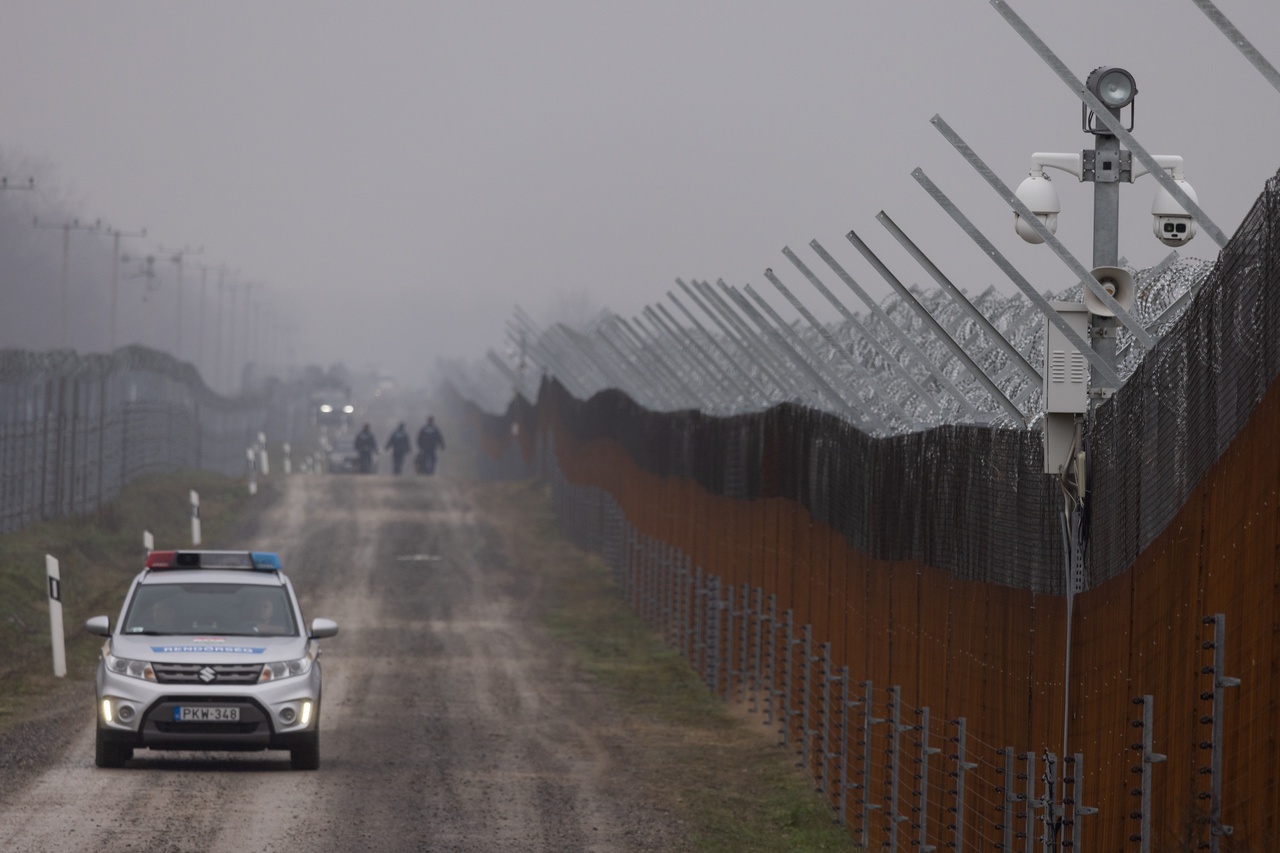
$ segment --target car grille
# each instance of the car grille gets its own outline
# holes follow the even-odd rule
[[[248,684],[257,683],[262,672],[262,664],[207,664],[153,663],[153,670],[159,683],[172,684]]]
[[[168,734],[178,733],[188,735],[198,734],[219,735],[253,734],[258,731],[261,725],[260,721],[251,721],[235,723],[185,722],[155,721],[154,726],[157,731]]]

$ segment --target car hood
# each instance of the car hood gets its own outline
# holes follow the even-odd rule
[[[152,635],[117,635],[111,639],[112,653],[119,657],[159,662],[180,663],[226,662],[231,663],[282,661],[303,657],[307,654],[308,639],[304,637],[276,637],[197,635],[156,636]]]

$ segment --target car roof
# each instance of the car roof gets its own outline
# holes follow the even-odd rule
[[[138,584],[195,583],[214,583],[243,585],[281,586],[287,583],[282,573],[235,570],[213,570],[209,569],[189,570],[179,570],[170,569],[161,571],[145,570],[138,576]]]

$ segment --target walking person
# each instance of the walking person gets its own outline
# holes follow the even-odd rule
[[[405,423],[401,422],[393,432],[389,438],[384,449],[391,450],[394,476],[401,475],[404,458],[409,452],[411,448],[411,441],[406,429]]]
[[[419,474],[428,475],[433,474],[436,466],[436,460],[437,450],[445,450],[445,441],[442,433],[435,424],[433,417],[429,416],[426,422],[417,435],[417,444],[419,451],[417,458],[417,469]]]
[[[359,473],[367,474],[372,472],[373,456],[378,450],[378,442],[373,434],[369,423],[365,423],[361,430],[357,435],[354,442],[354,448],[359,456]]]

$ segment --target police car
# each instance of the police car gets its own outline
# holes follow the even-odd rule
[[[96,679],[96,765],[117,768],[133,757],[134,749],[173,750],[289,750],[293,769],[311,770],[319,767],[319,720],[321,697],[321,673],[318,640],[336,635],[339,626],[330,619],[315,618],[307,629],[293,590],[277,554],[265,551],[151,551],[144,570],[133,580],[114,631],[107,616],[96,616],[84,623],[88,632],[108,638],[102,649]]]

